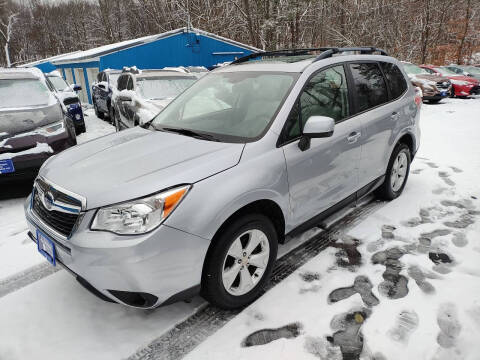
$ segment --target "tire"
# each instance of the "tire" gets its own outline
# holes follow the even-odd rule
[[[264,286],[268,283],[274,263],[276,259],[278,244],[278,235],[271,221],[262,214],[251,214],[238,218],[228,225],[215,238],[207,254],[202,275],[202,288],[201,293],[204,298],[214,305],[223,309],[233,309],[245,306],[257,299],[263,292]],[[253,250],[248,248],[251,239],[258,239],[259,243]],[[262,266],[258,267],[250,263],[254,255]],[[228,255],[233,254],[239,254],[241,258]],[[227,275],[229,268],[233,276]],[[239,244],[241,248],[235,247],[234,243]],[[242,280],[242,278],[251,280],[251,282]],[[230,287],[224,284],[231,283]]]
[[[74,146],[77,145],[76,131],[75,126],[73,122],[73,120],[69,119],[65,122],[66,129],[67,127],[67,132],[69,136],[69,138],[68,142],[70,146]]]
[[[402,143],[396,145],[389,161],[385,178],[384,183],[377,189],[376,193],[378,197],[384,200],[392,200],[398,197],[402,193],[405,186],[407,182],[410,168],[411,160],[411,153],[409,147]],[[396,164],[396,160],[400,158],[405,159],[406,163],[403,167],[405,171],[400,187],[398,187],[398,183],[394,182],[392,184],[392,177],[394,173],[399,174],[398,170],[399,169],[395,170]]]
[[[439,103],[442,99],[432,99],[434,100],[429,100],[429,103],[434,104],[435,104]]]
[[[94,110],[96,117],[100,119],[104,119],[104,113],[99,111],[97,105],[95,101],[94,104]]]
[[[75,131],[76,135],[79,135],[86,132],[86,126],[85,124],[81,124],[83,125],[75,126]]]

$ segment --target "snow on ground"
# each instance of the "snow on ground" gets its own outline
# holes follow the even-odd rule
[[[480,143],[477,135],[480,131],[480,99],[464,100],[448,99],[437,105],[424,105],[421,118],[422,144],[404,193],[399,199],[386,204],[326,250],[267,293],[187,356],[188,359],[292,359],[341,359],[341,352],[366,359],[476,359],[480,349],[480,294],[479,234],[480,184],[477,180],[480,173]],[[125,358],[194,312],[204,302],[196,297],[190,304],[180,303],[152,311],[137,310],[102,302],[86,291],[66,271],[60,271],[0,298],[0,359],[116,359]],[[22,209],[24,198],[0,201],[0,280],[39,263],[46,263],[26,237],[26,228]],[[113,132],[113,126],[94,117],[93,110],[87,110],[87,133],[79,136],[79,143]],[[450,258],[453,262],[441,264]]]
[[[480,130],[480,99],[466,100],[448,100],[438,105],[424,105],[421,121],[422,143],[404,193],[400,198],[387,204],[353,229],[336,243],[297,271],[245,310],[223,328],[188,355],[185,359],[224,359],[226,353],[230,359],[343,359],[382,359],[477,359],[480,352],[480,250],[480,184],[477,180],[480,173],[480,145],[478,134]]]

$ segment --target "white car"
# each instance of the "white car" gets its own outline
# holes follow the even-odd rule
[[[193,84],[197,79],[197,77],[184,71],[170,70],[138,70],[135,68],[126,68],[120,77],[118,78],[117,87],[118,92],[113,96],[114,121],[117,131],[135,126],[140,125],[150,120],[178,95]]]

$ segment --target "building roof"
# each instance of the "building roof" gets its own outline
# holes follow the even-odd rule
[[[50,57],[35,61],[31,62],[21,65],[23,67],[32,67],[41,64],[49,62],[52,62],[53,60],[57,60],[66,56],[71,56],[69,55],[75,54],[80,52],[82,51],[79,50],[65,54],[58,55]]]
[[[126,49],[162,39],[186,32],[202,35],[208,37],[246,49],[256,52],[260,50],[251,46],[204,31],[199,29],[183,27],[174,30],[159,34],[146,36],[139,38],[102,46],[84,51],[77,51],[77,52],[59,56],[55,58],[51,58],[50,62],[56,65],[61,64],[95,61],[98,61],[100,57]]]

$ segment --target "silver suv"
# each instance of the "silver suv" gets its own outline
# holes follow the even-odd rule
[[[42,167],[25,207],[31,239],[38,244],[38,249],[53,265],[60,264],[70,270],[84,286],[104,299],[134,307],[151,308],[189,297],[199,292],[212,303],[223,308],[234,308],[246,305],[259,296],[270,275],[279,244],[307,229],[320,224],[328,216],[373,191],[385,199],[396,199],[405,187],[411,161],[419,146],[419,116],[421,101],[397,60],[374,48],[322,48],[253,54],[204,76],[180,95],[148,123],[83,144],[55,156]]]

